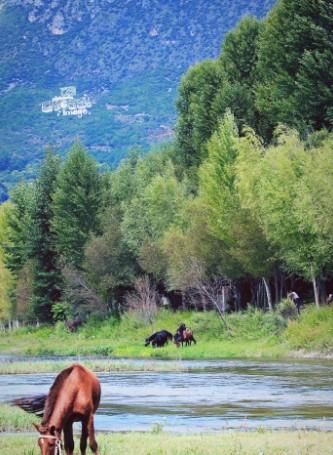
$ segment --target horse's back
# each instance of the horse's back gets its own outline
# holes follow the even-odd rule
[[[72,370],[66,382],[64,389],[64,393],[72,396],[74,411],[79,414],[95,413],[99,405],[101,393],[100,383],[94,372],[93,372],[80,364],[74,364],[70,367]]]

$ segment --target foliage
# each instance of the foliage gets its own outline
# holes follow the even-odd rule
[[[277,306],[276,311],[285,319],[289,319],[293,320],[297,319],[298,315],[297,309],[295,304],[294,303],[291,299],[286,298],[281,301]]]
[[[290,271],[297,272],[308,279],[313,279],[314,289],[316,295],[316,279],[325,268],[330,265],[333,235],[318,225],[317,216],[326,217],[328,212],[324,211],[318,216],[322,209],[327,210],[320,205],[314,209],[317,204],[313,199],[323,183],[312,177],[313,170],[322,166],[320,153],[316,153],[317,148],[311,151],[305,149],[305,145],[299,138],[296,132],[277,130],[277,145],[269,147],[263,157],[256,141],[249,138],[253,150],[246,157],[243,153],[244,165],[251,173],[243,178],[249,182],[243,189],[245,204],[253,208],[267,238],[278,250],[278,254]],[[325,188],[329,186],[330,170],[321,172],[321,177],[324,181]],[[323,147],[323,153],[328,153],[329,141]],[[326,189],[321,191],[323,201],[326,200]],[[254,172],[251,164],[258,167]]]
[[[273,309],[296,275],[301,287],[312,281],[315,304],[325,299],[324,292],[319,292],[320,282],[326,280],[329,291],[333,269],[333,242],[332,201],[333,137],[331,131],[332,92],[329,84],[332,62],[330,9],[323,1],[279,0],[268,17],[262,21],[247,16],[226,36],[219,56],[214,60],[205,60],[189,69],[180,82],[175,142],[145,155],[137,149],[133,150],[117,169],[111,171],[98,166],[79,142],[74,145],[62,165],[49,152],[42,164],[37,181],[22,183],[13,190],[6,223],[0,218],[0,225],[4,230],[0,252],[0,279],[4,284],[0,307],[5,314],[17,315],[30,308],[30,316],[50,320],[54,303],[62,318],[62,305],[71,305],[71,315],[108,314],[119,317],[126,307],[125,297],[146,274],[160,292],[171,291],[173,308],[179,305],[178,296],[181,291],[182,306],[205,308],[210,297],[202,292],[215,283],[232,280],[232,298],[237,309],[244,309],[249,301],[257,307]],[[128,92],[115,80],[115,92],[120,91],[127,101],[122,106],[110,104],[107,93],[95,95],[114,120],[139,122],[143,135],[151,135],[145,112],[136,115]],[[73,119],[73,132],[80,121],[89,134],[102,145],[109,124],[101,114],[99,128],[94,130],[91,118]],[[93,68],[106,74],[102,56],[113,56],[108,40]],[[150,45],[167,32],[156,24],[148,33]],[[81,24],[92,25],[91,7],[98,16],[102,7],[89,5]],[[135,92],[146,107],[152,103],[144,101],[145,75],[140,75],[143,85],[135,86]],[[189,6],[164,4],[169,13]],[[58,37],[71,46],[71,31]],[[48,16],[35,17],[39,27],[43,28]],[[6,154],[1,152],[0,163],[1,169],[8,165]],[[212,16],[214,2],[205,6],[206,16]],[[79,67],[71,67],[73,84]],[[217,309],[222,308],[219,294],[215,300]],[[16,97],[24,94],[22,88],[17,87]],[[154,105],[154,112],[158,115],[161,105]],[[12,36],[10,19],[5,25]],[[11,8],[3,8],[5,16],[10,14]],[[142,20],[146,21],[146,8],[140,4],[144,11]],[[76,28],[71,19],[65,26]],[[3,115],[14,116],[9,108]],[[4,88],[4,98],[12,91]],[[201,295],[201,300],[193,297],[194,292]],[[31,108],[30,122],[36,115]],[[37,170],[30,166],[29,176]],[[134,7],[130,0],[125,9]],[[127,136],[122,128],[118,134]],[[168,35],[168,47],[172,41]]]
[[[78,267],[82,264],[84,252],[84,246],[91,233],[97,233],[99,229],[98,216],[100,210],[101,194],[101,182],[100,177],[97,171],[96,163],[90,158],[84,148],[79,144],[75,144],[70,151],[66,161],[60,171],[57,179],[56,188],[53,198],[53,206],[54,216],[52,226],[57,238],[57,251],[62,254],[66,262]]]
[[[9,202],[0,205],[0,320],[6,319],[10,317],[11,313],[10,290],[11,290],[13,277],[10,271],[6,266],[6,243],[8,240],[8,222],[9,210],[11,210],[11,206]]]
[[[333,334],[333,309],[331,306],[321,307],[320,311],[313,306],[305,309],[301,312],[300,320],[296,321],[290,321],[285,334],[289,346],[294,349],[301,349],[317,351],[329,351],[332,349],[331,342]]]
[[[6,259],[8,267],[15,275],[20,271],[30,256],[31,252],[31,242],[33,225],[32,220],[32,212],[34,203],[35,191],[35,186],[25,182],[15,187],[11,195],[12,208],[8,213],[8,230],[6,246]]]
[[[30,240],[31,246],[30,257],[34,257],[34,270],[32,311],[42,321],[50,321],[52,314],[52,306],[55,302],[60,301],[62,281],[58,255],[56,248],[57,238],[52,229],[52,224],[54,217],[52,205],[53,197],[56,187],[56,180],[59,170],[59,158],[50,151],[48,151],[42,164],[39,176],[35,184],[35,199],[31,214],[33,226],[33,232]]]
[[[332,128],[332,110],[333,94],[331,81],[333,73],[332,63],[333,59],[332,38],[333,20],[333,4],[324,0],[315,1],[293,0],[280,0],[272,10],[265,21],[265,25],[260,38],[258,54],[258,63],[259,81],[257,93],[257,103],[259,111],[264,113],[269,119],[271,126],[276,126],[280,121],[293,127],[320,129],[324,127]]]
[[[71,307],[68,303],[64,302],[60,303],[54,303],[52,307],[52,315],[53,319],[55,322],[60,321],[64,321],[70,318],[71,316]]]
[[[192,167],[197,167],[206,155],[204,145],[211,135],[217,122],[217,118],[216,114],[212,109],[215,94],[221,82],[221,76],[219,72],[218,66],[215,61],[205,61],[190,69],[186,74],[181,81],[179,89],[179,94],[177,102],[178,113],[177,134],[177,160],[179,160],[184,170],[190,171]]]

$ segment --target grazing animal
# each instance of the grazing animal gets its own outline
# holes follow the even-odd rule
[[[66,455],[73,455],[74,448],[73,431],[73,422],[78,421],[82,423],[82,430],[80,442],[81,455],[86,455],[87,440],[89,436],[89,444],[90,448],[94,454],[98,454],[98,446],[95,437],[93,416],[99,405],[101,392],[100,383],[94,373],[80,364],[74,364],[59,373],[45,398],[45,403],[42,421],[39,425],[33,424],[39,433],[38,444],[41,451],[41,455],[62,455],[62,443],[61,438],[62,430],[64,433],[64,447]],[[33,405],[24,407],[20,405],[20,400],[16,400],[15,404],[33,412]],[[40,406],[40,399],[37,401]]]
[[[177,330],[175,335],[174,336],[174,340],[177,347],[179,347],[181,343],[182,347],[185,341],[185,346],[190,346],[193,341],[195,345],[196,344],[196,340],[193,335],[193,331],[189,328],[186,328],[185,324],[181,324]]]
[[[152,334],[151,336],[145,339],[145,346],[148,346],[151,342],[152,347],[163,347],[169,340],[172,341],[173,337],[171,333],[166,330],[162,330]]]

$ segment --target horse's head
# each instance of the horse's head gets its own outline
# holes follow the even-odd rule
[[[181,332],[180,333],[184,331],[186,329],[186,325],[183,323],[181,323],[177,330],[177,332]]]
[[[41,455],[61,455],[62,451],[61,434],[61,430],[56,428],[55,426],[50,426],[39,424],[41,425],[34,424],[34,426],[39,433],[38,444],[41,451]]]
[[[174,343],[175,343],[177,347],[179,347],[182,340],[181,334],[179,332],[178,330],[174,336]]]

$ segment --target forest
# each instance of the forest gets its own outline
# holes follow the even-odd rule
[[[269,311],[274,309],[291,289],[298,291],[306,301],[321,305],[333,291],[333,28],[333,3],[322,0],[279,0],[263,21],[247,16],[226,36],[217,59],[200,62],[188,70],[179,83],[175,140],[147,153],[134,150],[112,171],[103,171],[79,142],[75,143],[64,161],[52,149],[47,150],[35,182],[20,182],[12,191],[9,200],[0,205],[0,318],[47,322],[100,315],[119,315],[130,309],[140,310],[150,317],[158,306],[196,310],[216,309],[222,318],[225,312],[245,309],[249,305]]]

